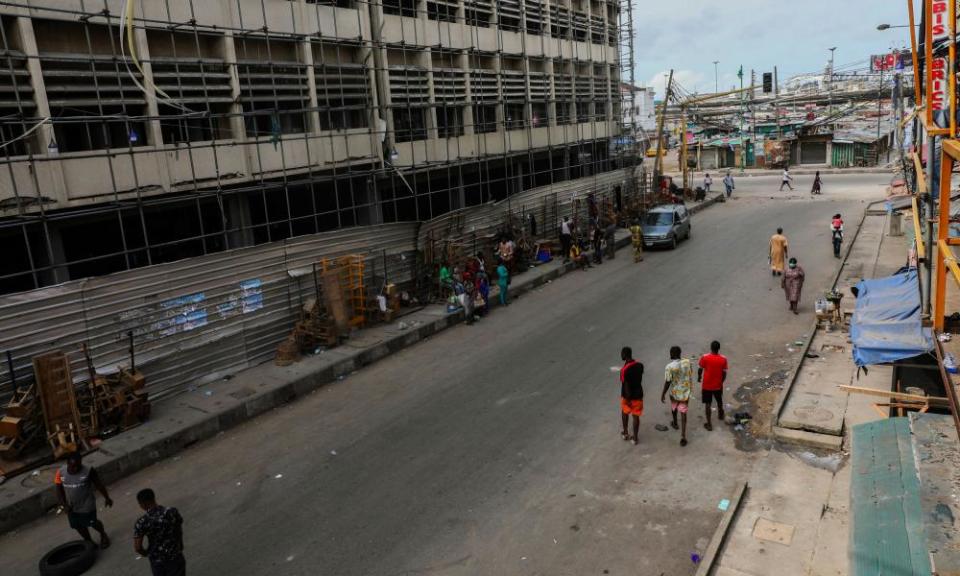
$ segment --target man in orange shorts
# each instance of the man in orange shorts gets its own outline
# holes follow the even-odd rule
[[[642,387],[643,365],[632,358],[632,351],[630,347],[623,347],[621,351],[621,358],[624,363],[620,371],[621,393],[621,399],[622,439],[632,441],[634,445],[638,444],[639,419],[643,412],[643,391]],[[633,432],[631,436],[628,432],[628,419],[632,414],[633,420]]]

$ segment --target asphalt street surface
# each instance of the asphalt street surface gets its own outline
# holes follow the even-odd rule
[[[178,507],[184,517],[188,571],[193,574],[383,576],[406,575],[621,574],[694,574],[691,554],[703,551],[722,516],[718,506],[765,453],[737,451],[728,425],[705,431],[698,389],[691,404],[687,447],[679,446],[680,433],[653,428],[669,421],[668,407],[659,401],[670,345],[680,345],[685,355],[702,354],[716,338],[732,363],[725,397],[729,403],[738,384],[797,361],[786,345],[810,332],[815,294],[826,288],[838,265],[830,247],[829,222],[835,211],[844,214],[850,237],[868,201],[880,199],[889,175],[828,175],[822,197],[809,197],[809,176],[797,177],[797,193],[779,193],[777,177],[740,178],[734,199],[693,216],[692,238],[677,249],[650,252],[643,263],[634,264],[627,249],[597,268],[569,274],[497,310],[476,325],[456,327],[322,389],[307,398],[263,416],[111,486],[115,508],[99,512],[113,540],[89,575],[149,574],[149,565],[132,550],[132,526],[139,513],[133,496],[141,487],[154,487],[162,504]],[[74,537],[64,517],[50,516],[0,538],[0,573],[15,575],[35,574],[40,556],[54,546]],[[645,367],[646,404],[637,447],[619,437],[619,349],[628,344]],[[766,262],[768,238],[781,225],[807,275],[800,316],[793,316]]]

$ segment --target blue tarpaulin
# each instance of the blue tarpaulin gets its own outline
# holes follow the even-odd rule
[[[917,269],[908,269],[889,277],[862,281],[857,286],[859,293],[851,322],[850,333],[853,346],[853,359],[858,366],[888,363],[930,352],[933,348],[932,330],[922,326],[919,282]]]

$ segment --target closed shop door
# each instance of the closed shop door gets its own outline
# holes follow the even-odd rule
[[[801,153],[800,164],[827,164],[826,153],[826,142],[803,142],[801,145],[800,155]]]

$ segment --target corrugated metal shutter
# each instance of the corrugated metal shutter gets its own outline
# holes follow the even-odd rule
[[[31,357],[47,351],[60,349],[70,354],[77,382],[88,379],[80,351],[81,342],[87,342],[96,366],[104,373],[128,364],[128,331],[133,331],[138,368],[147,375],[149,389],[153,395],[169,394],[266,361],[273,356],[277,343],[286,336],[297,316],[301,300],[313,294],[313,282],[289,277],[288,271],[308,267],[318,260],[353,253],[365,254],[367,282],[371,295],[379,289],[374,276],[382,283],[385,262],[389,281],[402,284],[412,281],[416,259],[415,243],[417,223],[352,228],[266,245],[225,252],[73,282],[0,298],[0,350],[12,350],[18,379],[31,377]],[[9,395],[9,378],[5,370],[0,378],[0,391]]]

